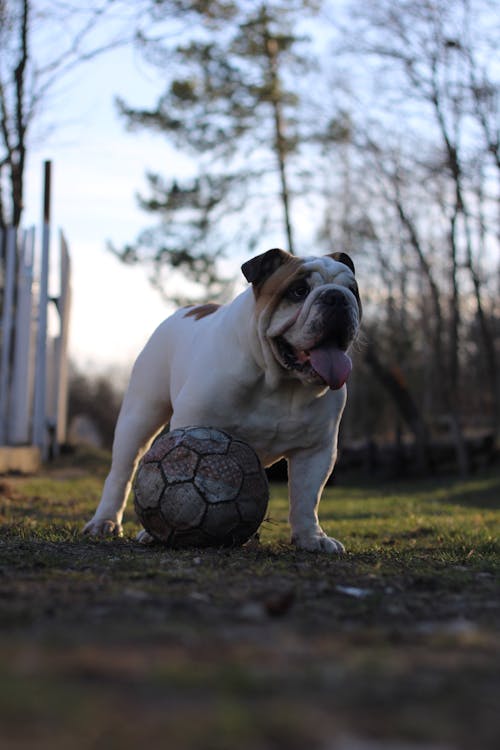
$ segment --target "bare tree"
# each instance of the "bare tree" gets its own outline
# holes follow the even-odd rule
[[[149,196],[140,197],[140,206],[156,218],[156,225],[141,232],[134,243],[114,250],[125,263],[142,263],[152,268],[152,282],[173,296],[172,270],[195,284],[192,288],[199,300],[221,295],[228,283],[218,284],[219,260],[236,250],[252,252],[264,234],[278,233],[290,253],[298,251],[310,226],[301,219],[317,191],[314,178],[323,129],[317,118],[317,108],[308,107],[313,97],[315,64],[308,35],[303,34],[303,23],[313,24],[319,3],[312,0],[269,0],[257,4],[241,0],[219,4],[216,27],[207,34],[206,14],[211,4],[199,3],[190,31],[174,44],[157,33],[140,41],[145,59],[161,70],[163,89],[154,107],[136,109],[120,99],[117,104],[130,129],[145,128],[159,132],[182,153],[193,159],[194,176],[148,174]],[[328,137],[331,143],[338,138],[338,129]],[[156,14],[161,19],[162,5]]]
[[[23,183],[26,148],[26,134],[28,123],[25,99],[25,86],[26,68],[28,61],[28,29],[30,21],[30,7],[29,0],[23,0],[18,5],[16,14],[13,14],[8,4],[3,2],[0,11],[0,45],[4,50],[9,49],[10,36],[16,36],[16,52],[10,74],[10,81],[4,79],[4,70],[0,78],[0,96],[1,136],[3,152],[0,162],[0,228],[9,223],[18,226],[22,210]],[[7,180],[10,187],[10,213],[6,211],[2,180],[5,170],[8,174]]]
[[[495,351],[492,307],[489,303],[488,278],[494,269],[492,252],[498,233],[498,212],[495,208],[497,185],[492,179],[492,170],[498,169],[498,131],[494,125],[494,101],[498,98],[499,84],[489,35],[492,7],[488,0],[439,0],[430,4],[404,0],[396,5],[388,0],[375,0],[369,4],[354,4],[351,25],[345,34],[356,42],[344,44],[343,51],[370,60],[378,95],[373,107],[366,106],[366,92],[356,91],[365,108],[353,112],[357,160],[365,166],[361,176],[365,184],[369,175],[379,189],[378,202],[383,198],[393,210],[393,221],[399,224],[416,263],[407,272],[416,280],[418,275],[425,280],[432,313],[432,351],[442,391],[441,410],[447,413],[456,441],[458,459],[463,473],[469,468],[460,425],[466,358],[465,338],[473,310],[486,367],[487,383],[492,405],[491,423],[499,430],[498,364]],[[376,202],[369,207],[370,221],[382,237],[386,232]]]
[[[58,83],[77,66],[131,39],[135,30],[122,22],[128,5],[125,0],[95,0],[83,8],[76,0],[47,2],[31,0],[3,0],[0,4],[0,48],[2,52],[0,59],[0,228],[8,225],[19,226],[24,206],[24,173],[31,132],[42,107]],[[105,33],[100,35],[95,32],[113,19],[121,21],[114,26],[107,24]]]

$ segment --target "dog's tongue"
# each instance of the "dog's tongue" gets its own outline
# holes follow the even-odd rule
[[[342,387],[347,380],[352,369],[352,362],[348,355],[336,346],[332,345],[325,345],[310,351],[310,362],[315,371],[322,377],[332,390],[336,390]]]

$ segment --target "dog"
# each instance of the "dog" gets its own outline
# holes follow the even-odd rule
[[[336,461],[338,428],[346,400],[346,382],[352,367],[347,351],[358,334],[362,311],[353,261],[346,253],[339,252],[319,257],[298,258],[276,247],[243,263],[242,273],[251,285],[228,305],[207,304],[180,309],[160,324],[135,362],[116,426],[111,466],[96,513],[83,530],[94,536],[122,534],[121,523],[135,468],[157,433],[168,423],[172,429],[196,425],[218,427],[251,444],[266,467],[285,457],[288,463],[289,489],[289,516],[292,543],[300,549],[340,554],[345,550],[341,542],[327,536],[318,522],[318,509],[321,493]]]

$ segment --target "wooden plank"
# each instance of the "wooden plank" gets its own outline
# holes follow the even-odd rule
[[[23,234],[19,264],[17,300],[15,326],[14,349],[11,389],[11,409],[9,417],[8,434],[8,445],[26,445],[30,440],[33,379],[34,352],[33,305],[33,281],[34,247],[35,230],[33,228]]]
[[[50,162],[46,162],[44,177],[44,219],[42,231],[42,244],[41,265],[39,287],[39,305],[35,365],[35,380],[33,418],[33,443],[40,448],[42,455],[42,460],[46,460],[48,456],[48,436],[46,408],[47,384],[46,370],[47,342],[48,285],[50,257],[50,217],[49,213],[50,203]]]
[[[68,371],[68,346],[70,323],[71,299],[72,294],[71,283],[71,261],[66,240],[61,230],[60,235],[60,277],[61,291],[57,306],[59,312],[61,325],[60,334],[56,342],[56,371],[55,375],[56,411],[55,417],[56,431],[55,437],[57,447],[67,441],[67,409],[69,376]]]
[[[5,274],[3,302],[1,336],[0,375],[0,444],[5,443],[7,438],[8,413],[9,405],[9,387],[11,379],[11,363],[12,341],[14,318],[14,297],[16,278],[16,247],[17,233],[15,227],[9,227],[6,232],[6,251]]]

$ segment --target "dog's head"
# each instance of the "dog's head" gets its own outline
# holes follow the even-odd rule
[[[351,372],[351,362],[346,352],[356,336],[360,323],[362,311],[353,262],[346,253],[336,253],[320,257],[298,258],[280,249],[273,249],[244,263],[242,269],[245,278],[252,283],[255,297],[258,334],[265,353],[266,364],[274,380],[287,372],[304,383],[330,387],[335,391],[343,386]]]

